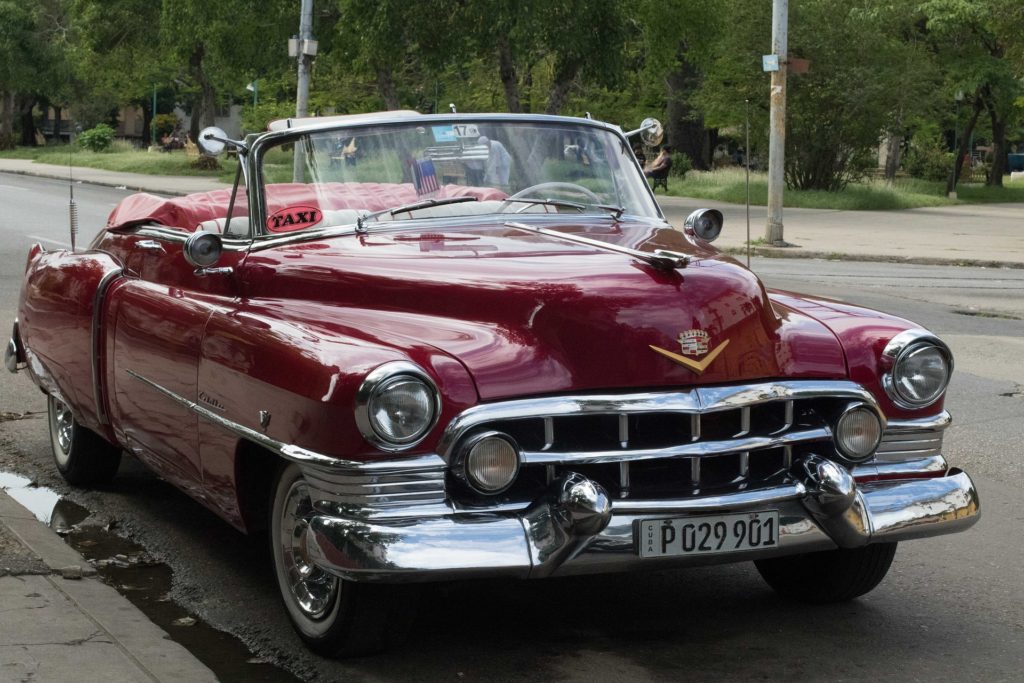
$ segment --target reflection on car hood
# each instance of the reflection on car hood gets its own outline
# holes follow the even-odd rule
[[[461,361],[472,373],[482,400],[558,392],[648,388],[786,377],[844,377],[846,370],[842,349],[833,334],[821,324],[790,308],[773,308],[756,276],[739,264],[660,222],[616,224],[608,219],[559,225],[560,230],[646,251],[662,248],[691,255],[687,267],[666,272],[626,255],[510,227],[502,223],[439,229],[418,228],[341,237],[258,250],[249,255],[243,271],[248,296],[281,301],[282,314],[301,321],[321,334],[371,334],[383,339],[406,339],[435,346]],[[685,360],[704,361],[714,356],[702,373],[685,366]]]

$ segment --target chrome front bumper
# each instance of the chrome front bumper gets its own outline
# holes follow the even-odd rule
[[[812,455],[802,462],[797,480],[782,486],[715,497],[672,500],[610,500],[601,486],[573,472],[554,481],[546,494],[526,509],[515,512],[461,513],[429,518],[376,520],[336,515],[317,515],[310,522],[305,543],[315,564],[349,580],[397,582],[492,576],[529,578],[733,562],[926,537],[964,530],[978,521],[980,497],[968,474],[954,469],[935,477],[862,482],[858,484],[846,469],[824,458]],[[641,559],[636,547],[635,530],[640,520],[728,512],[757,512],[771,509],[779,512],[779,544],[773,548],[730,553]]]

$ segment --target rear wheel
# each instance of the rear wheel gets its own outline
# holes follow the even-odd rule
[[[831,603],[851,600],[867,593],[876,587],[884,578],[892,564],[896,549],[897,543],[878,543],[854,549],[843,549],[764,560],[754,561],[759,573],[774,590],[784,597],[808,603]]]
[[[391,642],[401,637],[411,620],[414,606],[402,598],[407,596],[406,587],[367,584],[348,581],[329,573],[312,562],[306,544],[306,533],[313,511],[308,488],[297,465],[291,464],[283,468],[277,480],[273,499],[270,537],[277,581],[288,614],[296,631],[312,650],[327,656],[350,657],[365,655],[381,651]]]
[[[70,408],[61,400],[51,395],[48,399],[48,421],[51,444],[57,469],[66,481],[74,486],[91,487],[108,483],[116,475],[121,457],[121,448],[110,443],[98,435],[82,426],[75,420]]]

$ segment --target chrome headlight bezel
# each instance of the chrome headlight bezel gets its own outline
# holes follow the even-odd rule
[[[405,361],[393,361],[377,367],[366,376],[356,393],[355,402],[355,421],[360,432],[365,439],[374,446],[386,452],[396,452],[410,449],[421,443],[436,425],[440,416],[441,408],[440,395],[435,384],[429,375],[421,368],[413,363]],[[431,416],[411,437],[400,439],[389,437],[385,430],[378,427],[371,411],[371,404],[375,398],[402,379],[406,379],[419,382],[425,386],[430,397]]]
[[[461,446],[453,463],[452,472],[475,492],[487,496],[498,495],[508,490],[517,480],[522,464],[522,452],[517,442],[509,434],[496,431],[488,431],[473,436],[466,440]],[[497,440],[504,441],[511,449],[514,454],[515,461],[510,476],[502,485],[494,487],[487,486],[477,477],[473,475],[472,470],[471,456],[476,447],[487,440]]]
[[[890,399],[896,406],[909,410],[917,410],[934,404],[942,398],[951,378],[954,365],[952,353],[947,345],[934,335],[924,330],[915,329],[902,332],[893,337],[886,346],[882,355],[887,366],[881,379],[883,388]],[[901,362],[924,349],[936,349],[942,356],[946,365],[946,376],[940,387],[924,399],[915,399],[900,391],[900,384],[895,376]]]

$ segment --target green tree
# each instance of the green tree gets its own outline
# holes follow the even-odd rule
[[[930,0],[920,6],[927,17],[927,28],[946,79],[946,93],[963,92],[971,109],[960,138],[960,143],[947,184],[948,193],[955,190],[975,127],[982,112],[987,112],[990,118],[993,147],[992,165],[988,178],[988,185],[1002,186],[1002,177],[1006,170],[1007,130],[1021,114],[1020,98],[1024,92],[1024,60],[1022,50],[1024,23],[1019,22],[1024,16],[1019,0]]]
[[[924,46],[907,38],[913,34],[916,15],[910,3],[881,0],[853,0],[840,8],[831,0],[802,0],[790,4],[789,55],[810,59],[810,72],[788,79],[786,171],[787,185],[802,189],[839,190],[873,163],[873,151],[883,134],[917,111],[930,106],[929,92],[935,90],[935,75]],[[755,104],[753,134],[763,142],[767,132],[768,83],[760,68],[761,56],[770,50],[770,4],[732,0],[727,6],[730,27],[721,35],[710,58],[698,98],[710,123],[738,126],[742,121],[745,98]]]
[[[33,109],[37,103],[46,103],[48,94],[65,90],[67,78],[67,63],[64,57],[68,29],[62,6],[57,0],[43,0],[33,3],[25,3],[12,0],[0,0],[0,149],[15,145],[14,124],[16,117],[21,120],[22,144],[35,145]]]

